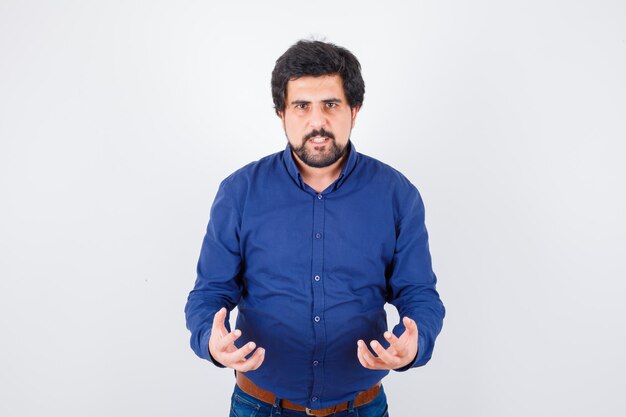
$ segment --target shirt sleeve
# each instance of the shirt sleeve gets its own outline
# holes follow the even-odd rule
[[[418,352],[413,362],[395,371],[405,371],[411,368],[425,365],[431,358],[436,338],[441,330],[445,313],[445,309],[436,289],[437,278],[432,269],[432,265],[428,242],[428,235],[425,225],[425,212],[423,202],[417,189],[410,183],[409,196],[405,200],[400,209],[401,217],[396,230],[396,244],[393,262],[390,276],[388,280],[390,303],[396,307],[400,316],[400,323],[394,327],[393,332],[398,338],[405,330],[402,319],[405,315],[416,322],[418,330]]]
[[[209,352],[208,345],[215,313],[223,307],[227,307],[227,313],[225,325],[230,333],[230,326],[229,321],[230,311],[239,303],[242,287],[240,273],[242,264],[239,246],[240,216],[234,201],[234,197],[229,186],[230,177],[221,182],[210,211],[210,218],[203,241],[197,267],[197,276],[193,290],[189,294],[185,308],[186,325],[191,332],[191,348],[201,358],[206,359],[220,367],[225,367],[212,358]]]

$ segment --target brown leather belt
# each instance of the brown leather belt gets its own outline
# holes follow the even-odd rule
[[[276,398],[274,394],[259,387],[255,384],[242,373],[236,371],[236,382],[240,389],[246,393],[259,400],[273,405]],[[304,412],[308,415],[322,417],[330,415],[334,413],[347,410],[349,402],[344,402],[328,408],[313,410],[292,402],[286,399],[282,399],[280,406],[283,408]],[[379,381],[375,386],[365,391],[360,392],[354,400],[354,407],[359,407],[372,401],[380,393],[381,382]]]

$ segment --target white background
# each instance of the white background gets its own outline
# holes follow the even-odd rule
[[[284,148],[286,140],[271,105],[270,74],[276,59],[296,40],[313,36],[347,47],[360,59],[366,84],[365,102],[352,135],[356,149],[400,169],[420,190],[425,200],[434,266],[447,315],[430,364],[384,379],[392,416],[623,416],[626,411],[626,302],[625,142],[626,138],[626,4],[622,1],[486,1],[348,2],[72,1],[0,1],[0,416],[227,416],[234,374],[197,358],[190,349],[183,309],[195,278],[195,266],[217,184],[238,167]]]

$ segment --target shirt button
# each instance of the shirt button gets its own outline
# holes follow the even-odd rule
[[[320,233],[316,233],[315,237],[318,239],[321,238],[321,234]]]
[[[315,281],[320,281],[320,276],[316,275],[314,278]]]
[[[317,197],[320,201],[323,197],[322,194],[318,194]]]
[[[313,365],[316,366],[318,366],[319,363],[316,359],[314,362],[313,360]]]
[[[320,321],[320,317],[319,316],[315,316],[314,319],[315,322],[319,322]]]
[[[310,399],[314,402],[318,400],[318,397],[315,397],[315,396]]]

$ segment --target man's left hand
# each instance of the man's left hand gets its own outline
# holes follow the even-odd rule
[[[371,340],[370,345],[378,357],[372,355],[362,339],[357,340],[357,355],[360,362],[365,368],[377,370],[391,370],[401,368],[414,361],[418,351],[418,331],[416,323],[408,317],[404,317],[403,322],[406,329],[399,338],[389,331],[385,332],[384,337],[391,344],[386,350],[375,340]]]

